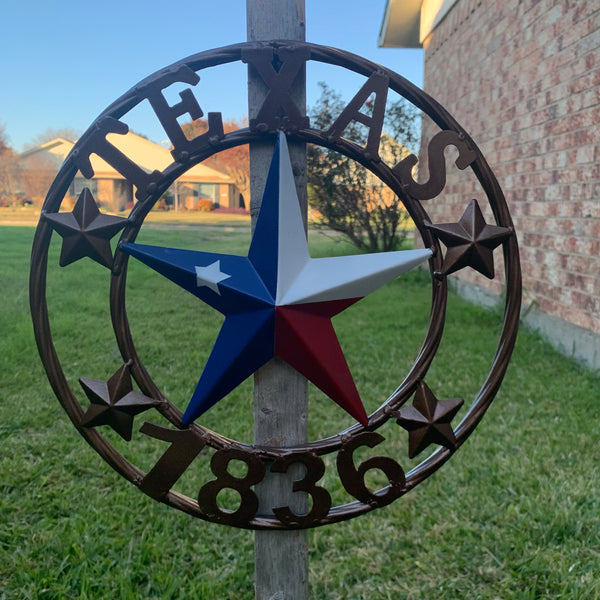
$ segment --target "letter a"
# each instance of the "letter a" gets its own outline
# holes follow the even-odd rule
[[[369,132],[365,149],[367,158],[379,158],[379,147],[385,113],[389,78],[378,72],[372,74],[359,91],[345,108],[327,132],[328,138],[339,139],[350,122],[356,121],[368,127]],[[359,111],[373,92],[375,96],[372,116]]]

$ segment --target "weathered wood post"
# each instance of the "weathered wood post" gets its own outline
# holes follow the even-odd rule
[[[305,378],[276,358],[255,374],[254,409],[254,440],[257,445],[283,446],[303,442],[307,440],[308,387]],[[286,531],[268,531],[255,532],[255,590],[257,600],[304,600],[308,594],[308,539],[306,530]],[[305,40],[305,0],[247,0],[247,41],[259,41],[279,39]],[[266,177],[273,152],[273,145],[269,143],[250,144],[251,210],[253,228],[260,206]],[[260,512],[266,512],[279,505],[291,505],[301,512],[306,501],[299,492],[289,497],[290,486],[282,475],[268,477],[255,488],[261,505]],[[306,157],[305,144],[290,144],[290,152],[299,200],[305,221],[307,212],[306,171]],[[248,79],[249,118],[255,117],[268,91],[261,77],[249,66]],[[292,97],[301,110],[305,110],[305,69],[292,88]]]

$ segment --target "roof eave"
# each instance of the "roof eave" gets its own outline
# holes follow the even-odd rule
[[[458,0],[386,0],[386,6],[378,43],[382,47],[421,48],[433,30],[439,25],[454,6]]]
[[[421,48],[422,44],[420,39],[421,19],[421,7],[424,0],[386,0],[384,16],[378,40],[378,47],[401,48]]]

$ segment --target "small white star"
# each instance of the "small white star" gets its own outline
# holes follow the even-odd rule
[[[219,295],[222,295],[217,284],[220,282],[231,277],[231,276],[220,271],[220,262],[218,259],[217,261],[205,267],[199,266],[195,266],[196,276],[196,283],[197,287],[201,287],[205,286],[207,287]]]

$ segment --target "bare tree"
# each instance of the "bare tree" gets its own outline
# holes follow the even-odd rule
[[[18,156],[9,145],[7,137],[5,133],[5,126],[0,123],[0,206],[15,206],[21,199],[19,195],[19,169],[19,165]]]
[[[57,166],[49,157],[32,155],[25,160],[21,159],[20,169],[18,173],[21,191],[25,194],[26,199],[30,201],[37,206],[42,205],[48,190],[53,180],[57,173]]]
[[[20,193],[20,168],[18,156],[9,149],[0,154],[0,206],[15,206],[24,200]]]
[[[10,148],[5,130],[5,125],[1,123],[0,124],[0,155],[4,154],[7,150],[10,150]]]
[[[62,128],[49,128],[31,140],[26,146],[26,150],[31,149],[58,138],[62,138],[72,142],[77,140],[81,134],[77,130],[67,127]]]
[[[222,151],[206,159],[203,164],[227,174],[233,179],[241,195],[244,197],[246,205],[248,206],[250,195],[250,182],[249,153],[247,144]],[[191,139],[204,133],[208,130],[208,124],[206,120],[202,119],[198,119],[182,125],[182,129],[187,137]],[[233,119],[223,121],[223,128],[226,133],[240,128],[246,126],[245,122],[239,123]]]
[[[370,252],[394,250],[399,247],[409,233],[405,225],[410,222],[410,217],[399,199],[366,168],[335,151],[327,148],[309,145],[307,149],[309,200],[317,225],[342,233],[357,247]],[[384,125],[387,133],[382,134],[379,151],[383,159],[393,165],[409,153],[407,146],[412,147],[418,139],[416,128],[416,115],[406,103],[398,100],[387,107]],[[311,121],[314,126],[322,130],[328,130],[346,106],[341,96],[321,82],[322,94],[312,112]],[[367,141],[369,129],[356,121],[350,121],[343,136],[363,146]],[[364,111],[372,111],[372,101],[367,101]]]
[[[41,206],[51,183],[58,170],[58,163],[47,154],[26,152],[20,156],[14,154],[9,164],[4,170],[4,180],[10,179],[14,194],[17,190],[20,198],[33,203],[37,206]],[[34,138],[27,148],[33,149],[57,138],[63,138],[70,141],[78,139],[78,133],[70,128],[53,129],[49,128]]]

